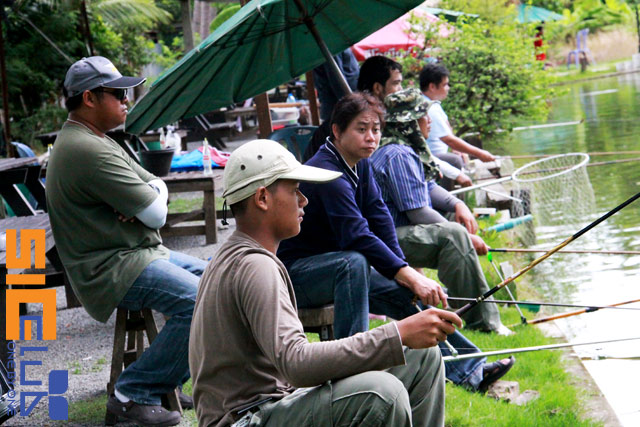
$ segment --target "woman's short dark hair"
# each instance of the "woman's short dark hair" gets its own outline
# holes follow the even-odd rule
[[[385,110],[383,104],[374,96],[365,92],[355,92],[341,98],[335,106],[331,118],[331,125],[335,124],[341,132],[344,132],[352,121],[360,114],[366,111],[369,111],[377,115],[382,126],[384,126],[384,122]]]

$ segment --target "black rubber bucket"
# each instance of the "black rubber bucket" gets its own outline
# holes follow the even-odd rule
[[[142,166],[151,173],[159,177],[168,175],[171,167],[171,163],[174,153],[174,149],[165,149],[161,150],[140,151],[140,155]]]

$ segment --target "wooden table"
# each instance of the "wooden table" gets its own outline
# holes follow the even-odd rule
[[[0,171],[8,170],[21,167],[38,161],[37,157],[26,157],[24,158],[0,158]]]
[[[190,212],[169,214],[165,225],[161,230],[162,236],[178,236],[205,235],[207,244],[217,243],[216,207],[215,202],[215,180],[220,179],[223,173],[222,169],[215,169],[214,174],[210,176],[206,176],[200,171],[177,173],[172,173],[162,178],[168,188],[169,193],[195,192],[202,191],[204,196],[203,205],[201,209],[197,209]],[[204,225],[190,225],[176,226],[184,221],[204,220]]]

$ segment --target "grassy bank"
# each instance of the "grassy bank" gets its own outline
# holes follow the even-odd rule
[[[604,77],[617,73],[616,64],[632,59],[630,57],[622,60],[618,60],[589,65],[584,73],[572,63],[571,69],[567,69],[566,66],[561,66],[549,71],[554,77],[554,85],[561,85],[574,83],[579,81]]]

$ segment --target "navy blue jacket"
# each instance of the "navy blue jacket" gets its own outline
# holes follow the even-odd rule
[[[364,255],[372,266],[387,278],[393,278],[400,268],[407,265],[399,245],[392,218],[383,200],[368,159],[363,159],[357,163],[355,172],[349,167],[332,144],[328,142],[305,164],[344,173],[341,177],[329,183],[323,184],[300,183],[301,192],[309,199],[299,235],[280,243],[278,256],[288,268],[298,259],[330,252],[351,250],[359,252]]]

